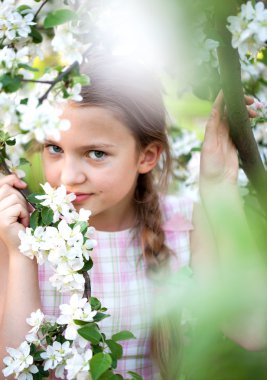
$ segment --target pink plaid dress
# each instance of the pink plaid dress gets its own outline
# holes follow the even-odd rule
[[[153,288],[153,282],[147,277],[145,264],[141,258],[141,245],[139,239],[133,237],[131,229],[117,232],[104,232],[96,231],[97,246],[92,253],[94,264],[90,274],[92,287],[92,295],[100,299],[102,306],[109,308],[107,312],[112,316],[101,321],[101,329],[108,337],[122,330],[129,330],[135,335],[136,339],[120,342],[123,346],[123,358],[119,360],[116,372],[127,378],[127,371],[134,371],[140,374],[144,380],[160,379],[159,372],[156,366],[149,357],[149,337]],[[178,199],[172,196],[167,196],[162,203],[162,207],[164,218],[164,228],[166,236],[166,243],[176,254],[171,265],[176,269],[189,263],[189,233],[191,229],[192,202],[187,199]],[[58,294],[50,285],[49,278],[52,274],[50,268],[45,265],[39,267],[39,278],[43,308],[44,313],[50,315],[58,315],[59,305],[68,301],[69,295]]]

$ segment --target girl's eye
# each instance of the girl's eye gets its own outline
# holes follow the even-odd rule
[[[62,150],[59,146],[50,144],[51,145],[46,145],[45,148],[48,149],[49,153],[53,154],[57,154],[62,153]]]
[[[106,156],[106,155],[107,154],[102,151],[97,150],[93,150],[88,153],[88,156],[94,160],[99,161],[103,160]]]

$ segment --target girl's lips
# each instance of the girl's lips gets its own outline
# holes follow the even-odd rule
[[[74,193],[76,196],[75,201],[74,199],[73,203],[80,203],[88,199],[92,194],[84,193]]]

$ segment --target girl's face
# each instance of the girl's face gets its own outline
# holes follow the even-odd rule
[[[135,139],[127,127],[121,122],[107,109],[96,107],[73,107],[69,106],[64,109],[62,117],[70,120],[72,126],[69,130],[62,132],[60,142],[56,141],[51,137],[44,143],[43,157],[45,174],[48,182],[54,187],[64,184],[68,191],[77,194],[74,203],[76,209],[83,208],[91,210],[90,224],[99,230],[114,231],[128,228],[132,226],[134,221],[134,194],[138,175],[149,171],[155,166],[159,155],[159,148],[153,145],[138,153]]]

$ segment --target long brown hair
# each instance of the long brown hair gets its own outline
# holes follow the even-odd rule
[[[80,106],[98,106],[111,110],[115,116],[128,127],[135,139],[138,149],[142,150],[151,143],[158,143],[162,149],[160,166],[145,174],[139,174],[134,197],[136,208],[136,226],[141,238],[144,258],[148,270],[154,271],[158,268],[165,267],[172,252],[165,243],[165,236],[162,226],[162,216],[159,198],[159,194],[166,190],[171,168],[171,157],[166,128],[166,114],[162,97],[162,90],[159,80],[146,68],[141,63],[133,62],[126,58],[116,57],[101,53],[102,54],[91,54],[86,64],[80,70],[89,76],[91,85],[83,87],[81,93],[83,100],[76,104]],[[164,379],[167,379],[167,359],[173,347],[168,348],[170,341],[174,336],[173,332],[165,324],[160,322],[153,331],[151,338],[152,345],[151,350],[157,361]],[[162,349],[165,350],[166,356],[162,355]]]

